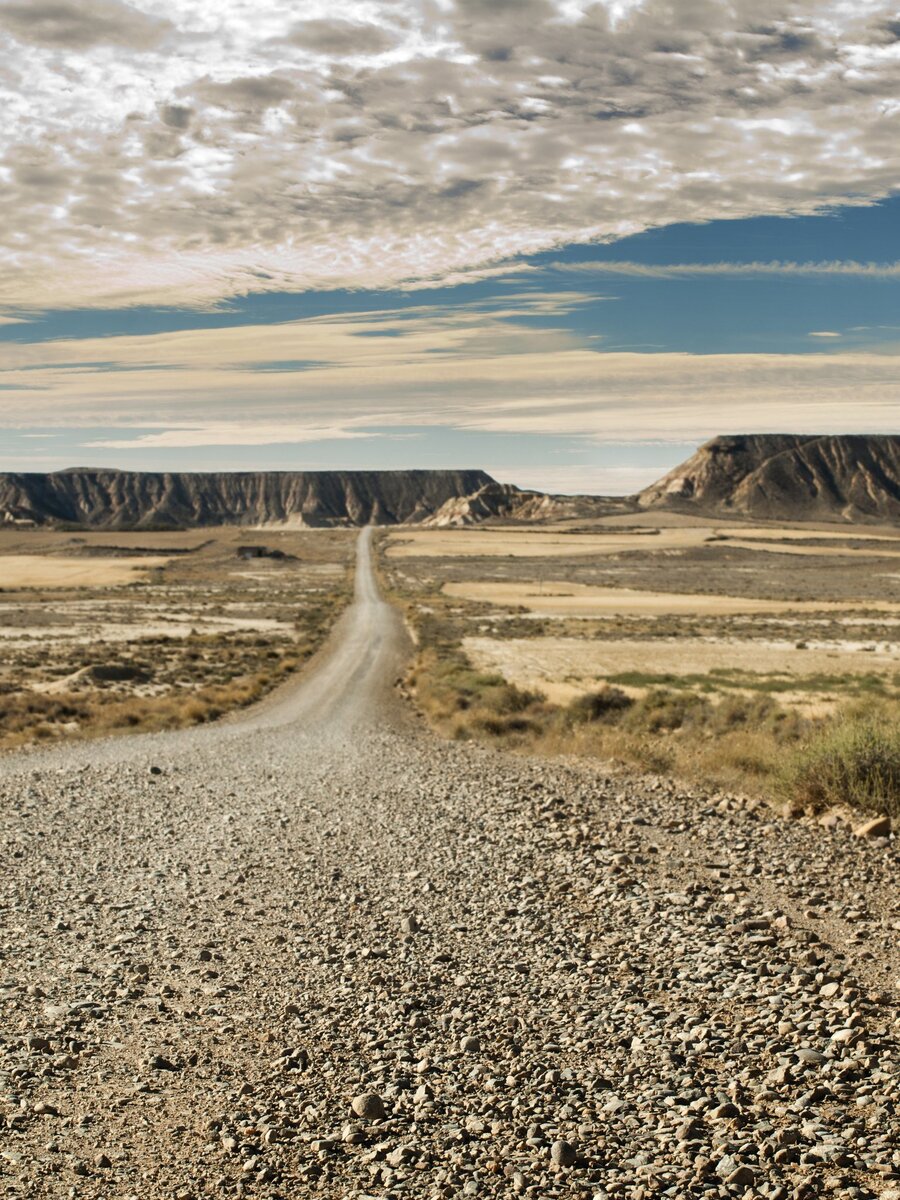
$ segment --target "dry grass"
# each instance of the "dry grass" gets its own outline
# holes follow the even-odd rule
[[[0,664],[0,749],[73,737],[88,737],[112,732],[172,729],[209,721],[258,700],[316,652],[349,599],[354,536],[351,531],[226,531],[207,530],[192,545],[172,546],[167,566],[124,588],[104,586],[101,570],[90,589],[8,590],[0,599],[4,626]],[[46,552],[57,562],[92,569],[128,560],[140,549],[145,566],[157,550],[138,535],[40,534],[17,534],[16,555],[39,562]],[[240,560],[236,548],[251,540],[284,550],[284,559]],[[9,556],[0,555],[0,578],[6,579],[2,566]],[[22,543],[37,553],[22,554]]]
[[[522,753],[584,756],[674,776],[684,781],[767,798],[791,798],[792,803],[811,804],[809,755],[842,724],[875,720],[883,727],[900,724],[900,699],[875,690],[863,700],[853,700],[854,688],[845,689],[836,715],[814,715],[791,703],[775,688],[737,690],[729,673],[704,675],[704,690],[696,690],[691,681],[674,677],[661,685],[648,676],[638,694],[609,683],[564,703],[551,703],[538,687],[519,686],[498,671],[480,668],[468,658],[463,644],[474,622],[484,621],[485,606],[455,606],[434,580],[418,587],[394,585],[394,596],[403,601],[420,650],[406,680],[416,702],[434,728],[452,739],[483,741]],[[877,805],[871,790],[867,801],[864,787],[844,787],[836,783],[830,790],[830,802]],[[784,783],[786,764],[798,764],[791,783]]]
[[[448,597],[506,607],[521,607],[533,612],[552,616],[622,614],[669,617],[675,615],[717,616],[791,613],[850,613],[859,611],[861,607],[858,602],[833,602],[818,600],[778,600],[717,594],[673,593],[618,587],[601,587],[559,580],[547,580],[542,582],[524,581],[510,582],[448,582],[443,589]],[[874,601],[865,605],[868,610],[895,614],[900,613],[900,603],[889,601]]]
[[[798,803],[815,811],[833,806],[847,804],[866,811],[900,817],[900,724],[894,712],[890,720],[886,714],[855,716],[848,714],[820,731],[782,764],[774,777],[776,789],[789,802]]]

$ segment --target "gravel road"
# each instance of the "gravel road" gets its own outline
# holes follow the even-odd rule
[[[356,599],[315,671],[244,718],[189,732],[112,740],[7,757],[0,764],[2,875],[0,898],[0,1178],[5,1196],[188,1200],[207,1196],[300,1197],[717,1197],[900,1197],[897,840],[862,840],[728,797],[687,791],[664,779],[624,777],[581,765],[520,759],[434,739],[403,706],[392,685],[408,646],[398,615],[377,598],[366,531],[360,541]]]

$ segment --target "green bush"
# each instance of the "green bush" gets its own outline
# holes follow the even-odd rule
[[[785,799],[818,810],[833,805],[848,805],[869,811],[900,817],[900,728],[881,722],[863,719],[845,719],[823,730],[790,757],[775,780],[777,793]]]

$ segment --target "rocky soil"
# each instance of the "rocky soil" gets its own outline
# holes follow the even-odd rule
[[[389,694],[403,640],[394,614],[376,600],[364,553],[358,604],[341,626],[342,647],[295,700],[238,724],[7,758],[0,766],[2,877],[0,891],[0,1176],[5,1196],[34,1198],[367,1197],[817,1197],[900,1198],[897,843],[787,820],[729,797],[689,794],[664,779],[630,779],[570,764],[520,760],[431,738]]]

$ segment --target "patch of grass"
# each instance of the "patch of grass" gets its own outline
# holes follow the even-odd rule
[[[499,675],[480,672],[472,668],[460,650],[453,652],[448,647],[442,655],[433,646],[419,656],[406,682],[415,690],[418,704],[437,727],[457,740],[482,735],[497,737],[534,731],[538,720],[546,707],[542,696],[518,688]]]
[[[900,817],[900,726],[868,717],[850,717],[842,719],[821,730],[787,759],[774,778],[776,790],[786,800],[817,810],[836,805],[847,805],[876,813]]]
[[[888,695],[887,681],[883,675],[873,673],[836,675],[816,674],[797,676],[789,673],[765,674],[733,668],[715,668],[704,674],[657,674],[641,671],[622,672],[609,676],[610,684],[626,687],[662,687],[703,692],[709,694],[728,689],[773,694],[785,692],[817,694],[838,692],[843,695]]]

